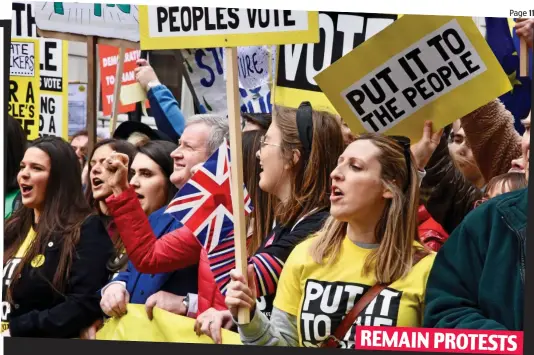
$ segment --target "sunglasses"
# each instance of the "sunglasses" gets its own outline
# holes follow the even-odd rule
[[[410,140],[408,137],[400,136],[390,136],[388,137],[394,140],[394,141],[402,147],[406,163],[408,175],[407,181],[403,190],[405,192],[407,191],[410,185],[411,177],[411,152],[410,148],[411,144]]]

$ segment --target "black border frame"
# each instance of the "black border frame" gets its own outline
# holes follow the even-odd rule
[[[130,342],[108,341],[89,341],[66,339],[12,338],[4,338],[4,354],[9,355],[34,355],[39,352],[57,355],[84,355],[111,354],[146,355],[151,353],[168,354],[184,354],[213,355],[214,353],[226,355],[268,355],[273,352],[273,347],[218,345],[208,345],[177,343]],[[11,34],[11,20],[0,20],[0,27],[4,28],[3,44],[4,48],[4,117],[8,116],[9,88],[9,70]],[[534,304],[527,300],[534,300],[534,274],[527,271],[526,276],[524,294],[524,334],[534,335],[534,320],[529,317],[534,311]],[[313,354],[330,355],[340,354],[351,350],[333,349],[284,348],[276,348],[277,355],[308,355]],[[355,350],[362,355],[406,355],[433,354],[438,352],[381,351],[361,350]],[[528,337],[524,335],[523,354],[534,354],[534,336]],[[527,239],[534,227],[534,209],[528,209]],[[534,255],[534,243],[527,243],[527,255]],[[526,270],[534,269],[534,263],[526,259]],[[529,206],[534,200],[534,189],[529,190]],[[534,170],[529,164],[529,175],[534,176]],[[7,162],[5,143],[4,138],[4,158]],[[534,89],[531,93],[532,103],[534,103]],[[534,111],[531,103],[531,116]],[[6,126],[6,120],[4,120],[4,129]]]

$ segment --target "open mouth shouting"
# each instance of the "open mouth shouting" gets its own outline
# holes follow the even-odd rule
[[[100,179],[95,177],[91,181],[93,189],[94,190],[95,190],[101,187],[104,183],[105,182]]]
[[[32,185],[22,184],[20,186],[21,193],[23,198],[24,197],[28,197],[31,193],[33,189],[33,187]]]
[[[334,185],[332,185],[330,198],[331,202],[335,202],[340,200],[344,195],[344,194],[341,189]]]

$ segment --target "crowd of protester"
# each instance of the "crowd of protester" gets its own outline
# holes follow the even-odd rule
[[[297,109],[275,106],[272,115],[243,113],[242,153],[244,181],[254,208],[246,220],[248,268],[244,275],[234,269],[224,286],[215,279],[208,253],[191,230],[165,211],[177,193],[229,136],[228,118],[213,114],[200,114],[185,118],[170,90],[160,83],[151,65],[140,59],[135,78],[147,92],[157,129],[130,120],[120,125],[111,139],[99,139],[92,151],[87,152],[88,132],[77,132],[69,142],[57,137],[44,137],[28,143],[18,121],[7,117],[7,163],[5,171],[5,221],[2,332],[3,336],[94,339],[107,317],[124,317],[129,303],[144,305],[149,319],[155,307],[196,320],[194,330],[222,343],[221,329],[237,330],[243,343],[252,345],[354,348],[355,325],[505,330],[522,330],[525,272],[530,136],[530,116],[523,120],[524,134],[516,132],[513,116],[497,98],[440,130],[428,119],[417,142],[385,134],[354,134],[339,116],[317,110],[307,101]],[[517,34],[532,41],[532,19],[517,22]],[[238,322],[238,310],[250,310],[250,322]],[[359,313],[352,312],[370,292],[376,292]],[[341,322],[346,315],[352,322]]]

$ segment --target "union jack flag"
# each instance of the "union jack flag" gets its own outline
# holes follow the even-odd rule
[[[226,284],[230,270],[226,266],[235,264],[234,230],[233,211],[231,197],[230,152],[226,139],[223,143],[179,191],[168,207],[165,212],[170,214],[193,232],[208,253],[211,268],[217,281]],[[251,199],[245,186],[244,188],[244,203],[246,216],[252,212]]]

